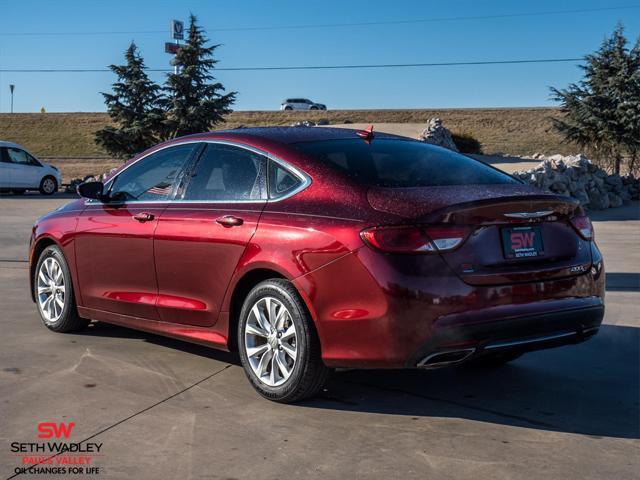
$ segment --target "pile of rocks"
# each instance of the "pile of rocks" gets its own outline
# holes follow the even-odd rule
[[[304,127],[321,126],[328,125],[330,124],[329,120],[325,119],[319,119],[316,123],[316,121],[309,120],[299,121],[292,124],[291,125],[291,126],[296,127]]]
[[[77,189],[77,188],[82,182],[83,184],[85,180],[80,178],[73,178],[65,187],[64,193],[76,193]]]
[[[442,147],[458,152],[459,151],[452,138],[450,131],[444,126],[442,120],[439,118],[435,117],[428,120],[426,127],[420,136],[420,139],[424,142]]]
[[[631,175],[610,174],[591,162],[584,154],[570,156],[555,155],[548,157],[536,156],[544,160],[536,167],[526,171],[514,172],[513,176],[528,183],[553,192],[575,198],[585,207],[596,210],[617,207],[632,200],[638,200],[640,193],[640,180]]]
[[[311,127],[316,126],[316,123],[310,120],[305,120],[303,121],[299,121],[292,124],[290,125],[293,127]]]
[[[77,187],[81,184],[85,182],[92,181],[102,181],[104,182],[109,175],[114,172],[118,168],[112,168],[110,171],[99,175],[89,175],[82,178],[75,178],[71,179],[69,183],[65,187],[65,193],[76,193]]]

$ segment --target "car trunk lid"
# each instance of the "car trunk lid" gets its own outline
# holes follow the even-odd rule
[[[591,265],[590,243],[580,237],[570,222],[570,218],[582,212],[578,202],[568,197],[543,192],[536,188],[518,184],[443,186],[411,188],[371,188],[368,192],[368,201],[374,209],[402,217],[399,223],[422,225],[456,225],[469,227],[469,236],[456,250],[440,253],[452,270],[466,283],[476,285],[489,285],[508,284],[573,276],[586,273]]]

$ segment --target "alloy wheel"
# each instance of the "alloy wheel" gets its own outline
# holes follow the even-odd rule
[[[54,180],[50,178],[46,178],[43,182],[42,184],[42,188],[45,193],[50,194],[54,192],[56,186]]]
[[[65,285],[64,274],[60,264],[56,258],[52,257],[48,257],[41,263],[38,274],[37,281],[37,297],[40,310],[45,320],[50,323],[54,323],[61,317],[65,304],[65,296],[66,292]]]
[[[259,380],[267,386],[274,387],[281,385],[289,379],[296,363],[297,351],[297,332],[291,314],[282,302],[272,297],[265,297],[258,300],[252,307],[249,313],[245,328],[244,339],[245,349],[249,364],[253,372]]]

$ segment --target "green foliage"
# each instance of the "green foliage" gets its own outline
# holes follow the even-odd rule
[[[476,138],[471,135],[465,133],[457,134],[452,132],[452,139],[458,149],[461,153],[476,154],[482,154],[482,144]]]
[[[591,156],[604,167],[619,173],[622,163],[626,158],[628,170],[632,172],[637,168],[636,162],[640,148],[640,37],[633,48],[628,49],[623,27],[619,25],[610,38],[606,38],[598,51],[586,57],[587,64],[583,66],[584,78],[577,84],[571,84],[565,89],[551,89],[553,98],[561,103],[561,109],[565,115],[562,119],[553,119],[554,128],[569,141],[575,143],[588,150]]]
[[[144,61],[138,52],[135,44],[131,43],[125,53],[126,65],[111,65],[110,69],[118,76],[118,81],[113,84],[113,93],[103,93],[108,113],[116,126],[108,126],[96,132],[95,141],[109,153],[118,158],[128,158],[148,148],[158,142],[164,116],[160,103],[160,87],[149,79],[145,71]]]
[[[172,63],[178,69],[177,73],[168,74],[164,91],[166,95],[163,100],[166,111],[165,128],[166,139],[184,135],[208,131],[215,125],[224,121],[224,116],[232,111],[230,107],[235,100],[236,91],[224,94],[225,89],[221,83],[216,82],[211,72],[217,62],[212,55],[219,45],[206,46],[208,41],[201,27],[196,24],[196,17],[191,14],[186,45],[181,46]]]
[[[191,15],[187,42],[179,50],[172,62],[177,68],[177,73],[167,74],[166,85],[162,88],[149,79],[145,72],[144,62],[133,42],[125,53],[126,65],[111,65],[110,69],[118,76],[117,82],[113,84],[112,93],[103,93],[108,112],[115,126],[108,126],[96,132],[95,142],[116,158],[128,158],[163,140],[193,133],[208,131],[215,125],[224,121],[224,115],[231,112],[230,106],[235,101],[235,92],[224,94],[224,86],[215,80],[211,72],[217,62],[212,56],[218,45],[206,46],[208,41],[202,29],[197,25],[195,16]]]

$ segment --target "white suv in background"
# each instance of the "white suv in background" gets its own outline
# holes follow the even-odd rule
[[[326,105],[318,103],[315,103],[308,99],[302,98],[288,98],[282,102],[280,110],[326,110]]]
[[[56,192],[61,184],[61,175],[57,167],[42,163],[34,156],[21,146],[11,142],[0,141],[0,190],[5,191],[7,190],[17,194],[21,194],[28,190],[39,190],[42,194],[50,195]]]

